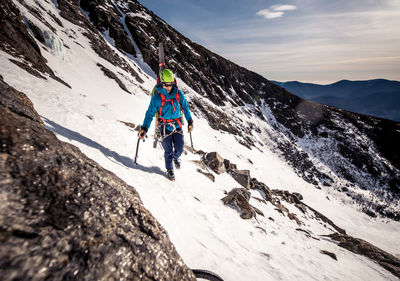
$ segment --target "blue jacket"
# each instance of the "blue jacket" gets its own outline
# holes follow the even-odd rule
[[[181,106],[184,113],[186,120],[188,121],[192,120],[191,114],[189,108],[188,102],[182,92],[174,85],[170,93],[162,87],[161,83],[156,85],[154,95],[153,95],[148,108],[146,112],[142,127],[144,127],[148,130],[150,126],[154,116],[156,112],[159,112],[161,105],[161,98],[160,93],[164,94],[166,100],[172,99],[173,101],[165,101],[160,117],[167,120],[180,118],[181,114]],[[176,100],[176,94],[178,91],[180,98],[180,106],[178,100]],[[169,130],[171,131],[174,129],[170,126]],[[177,121],[176,123],[177,127],[178,125]],[[173,107],[172,102],[174,105]]]

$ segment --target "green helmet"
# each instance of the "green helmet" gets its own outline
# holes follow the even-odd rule
[[[174,82],[175,80],[174,81],[174,76],[172,71],[168,69],[163,69],[165,70],[161,71],[160,76],[160,80],[161,82],[165,82],[169,83],[170,82]]]

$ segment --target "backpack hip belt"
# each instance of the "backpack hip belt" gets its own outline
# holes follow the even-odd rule
[[[183,134],[182,130],[179,131],[176,129],[181,128],[182,128],[181,117],[180,117],[176,119],[164,119],[159,117],[158,120],[159,121],[157,126],[161,129],[162,127],[162,131],[159,129],[160,133],[162,132],[162,138],[163,140],[167,137],[175,133],[179,133],[183,135]],[[173,129],[167,136],[166,132],[166,128],[167,126],[171,126]],[[178,123],[179,127],[176,126],[176,123]]]

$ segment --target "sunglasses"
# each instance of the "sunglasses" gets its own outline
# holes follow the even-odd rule
[[[172,87],[173,85],[173,83],[168,83],[162,82],[162,85],[166,87]]]

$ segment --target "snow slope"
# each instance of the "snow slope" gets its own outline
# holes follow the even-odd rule
[[[0,51],[0,73],[6,82],[29,97],[49,130],[53,131],[59,139],[76,145],[88,156],[121,178],[138,191],[144,204],[168,232],[172,241],[185,262],[192,268],[202,268],[214,271],[226,280],[396,280],[399,279],[367,258],[349,252],[320,235],[331,234],[333,229],[325,226],[311,215],[302,213],[291,205],[283,203],[305,223],[301,228],[310,232],[313,237],[308,237],[304,232],[295,230],[300,226],[277,211],[273,205],[262,203],[253,198],[249,201],[266,215],[248,220],[241,219],[237,210],[224,205],[220,199],[233,188],[240,186],[229,174],[216,175],[215,183],[197,171],[198,165],[194,162],[201,157],[188,151],[182,158],[183,168],[176,172],[176,182],[170,182],[164,175],[163,150],[159,147],[153,149],[151,138],[140,144],[138,166],[133,163],[137,139],[136,132],[120,121],[141,125],[150,99],[148,95],[155,83],[154,76],[145,75],[136,61],[125,56],[116,49],[114,50],[127,60],[145,82],[139,85],[128,73],[98,56],[91,48],[88,39],[82,33],[83,29],[57,16],[64,26],[52,25],[58,32],[53,35],[70,48],[58,46],[57,50],[40,44],[42,54],[55,74],[70,85],[71,89],[49,77],[45,80],[31,75],[8,60],[14,57]],[[304,202],[325,215],[351,235],[366,240],[400,258],[400,247],[399,240],[400,222],[371,218],[363,213],[344,195],[327,188],[320,190],[302,180],[273,150],[266,136],[258,136],[265,146],[251,150],[239,144],[232,135],[213,130],[198,114],[194,119],[193,139],[195,148],[208,152],[215,151],[242,169],[249,169],[252,175],[272,188],[300,192],[304,197]],[[132,94],[123,91],[115,82],[104,75],[97,63],[101,64],[114,72],[123,82]],[[16,2],[23,14],[43,30],[53,34],[51,30],[38,20],[24,7]],[[204,99],[181,81],[177,83],[186,90],[188,98]],[[57,8],[54,4],[45,2],[42,6],[58,16]],[[322,249],[336,254],[337,261],[320,253]],[[225,108],[246,118],[241,109]],[[270,124],[257,121],[259,126],[267,131]],[[262,194],[252,190],[252,196],[262,199]],[[50,22],[54,22],[49,15],[43,14]],[[25,2],[35,6],[34,0]],[[72,32],[76,38],[68,37]],[[187,144],[190,138],[185,134]]]

